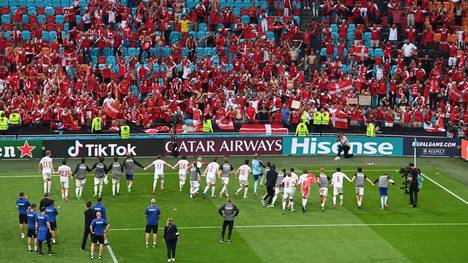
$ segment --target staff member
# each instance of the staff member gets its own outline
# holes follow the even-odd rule
[[[419,169],[415,167],[414,163],[409,163],[409,175],[408,179],[410,184],[409,187],[410,204],[415,208],[417,207],[419,189],[419,185],[418,178],[420,171]]]
[[[234,218],[238,215],[240,211],[239,210],[232,202],[231,198],[228,198],[226,203],[218,209],[218,213],[225,218],[223,223],[220,242],[223,243],[226,229],[228,227],[229,229],[227,242],[229,243],[231,238],[233,228],[234,224]]]
[[[84,212],[84,230],[82,243],[81,248],[81,250],[86,250],[86,245],[88,237],[90,234],[90,226],[92,222],[92,221],[95,217],[96,213],[94,211],[91,207],[92,205],[91,201],[88,201],[86,204],[86,209]]]
[[[1,135],[5,135],[6,134],[9,127],[9,122],[7,117],[6,119],[5,112],[1,111],[0,111],[0,133]]]
[[[278,174],[275,169],[276,169],[276,167],[273,163],[266,175],[266,181],[267,193],[262,200],[262,204],[265,206],[266,205],[271,205],[272,200],[275,194],[275,187]]]
[[[145,211],[146,222],[145,233],[145,245],[147,249],[149,246],[150,234],[152,231],[153,235],[153,247],[156,247],[158,228],[158,223],[160,216],[161,212],[159,206],[156,206],[156,201],[155,199],[151,199],[150,203],[152,204],[146,208]]]
[[[19,226],[21,237],[21,238],[25,238],[24,229],[24,225],[27,224],[27,212],[30,206],[31,205],[26,196],[24,192],[19,192],[19,197],[16,201],[16,205],[18,210]]]
[[[296,136],[308,136],[309,134],[307,126],[304,122],[302,122],[298,124],[296,128]]]
[[[102,119],[98,116],[97,116],[93,118],[92,123],[91,129],[91,133],[101,133],[102,129]]]
[[[40,205],[39,207],[41,211],[43,207],[45,210],[48,207],[53,203],[53,200],[51,198],[50,193],[46,192],[44,195],[44,198],[40,200]]]
[[[344,158],[349,158],[353,157],[353,154],[350,154],[348,153],[351,148],[350,144],[347,138],[343,133],[339,133],[337,136],[336,140],[339,144],[338,145],[338,152],[336,158],[335,156],[335,160],[340,160],[341,152],[344,152]]]
[[[164,240],[166,244],[167,250],[168,262],[175,261],[176,251],[176,247],[179,236],[179,231],[178,233],[177,227],[173,222],[173,218],[169,217],[166,225],[164,228]]]
[[[104,236],[110,226],[105,218],[102,218],[101,212],[97,212],[96,214],[96,218],[91,222],[90,229],[91,234],[92,233],[91,254],[91,259],[94,259],[94,253],[95,245],[99,243],[99,254],[98,258],[101,259],[102,257],[103,248],[104,244]]]

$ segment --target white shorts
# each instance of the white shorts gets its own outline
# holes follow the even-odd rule
[[[164,179],[164,174],[155,174],[154,176],[154,180],[163,179]]]
[[[319,187],[319,192],[320,196],[322,196],[327,197],[328,195],[328,188],[326,187],[321,187],[320,189]]]
[[[362,196],[364,195],[364,187],[355,187],[356,193],[357,195]]]
[[[210,176],[208,177],[207,175],[206,179],[206,183],[209,184],[213,185],[216,184],[216,176]]]
[[[240,179],[239,182],[240,186],[244,186],[242,185],[247,186],[248,184],[248,180]]]
[[[277,195],[282,192],[283,192],[283,188],[281,187],[275,187],[275,195]]]
[[[228,185],[229,183],[229,177],[223,177],[222,176],[221,181],[223,185]]]
[[[83,180],[79,179],[76,179],[75,182],[76,187],[84,186],[86,182],[86,179],[81,179]]]
[[[44,180],[51,180],[52,178],[52,173],[50,172],[44,172],[42,173],[43,179]]]
[[[96,178],[95,176],[94,181],[94,185],[100,185],[104,184],[104,178]]]
[[[60,180],[60,184],[61,188],[67,188],[68,190],[69,186],[69,180]]]
[[[293,190],[285,189],[284,193],[283,194],[283,199],[293,199],[294,195],[294,191]]]
[[[199,188],[200,184],[200,182],[198,181],[190,181],[190,187],[193,188]]]
[[[339,194],[343,194],[343,187],[333,187],[333,195],[335,196]]]
[[[181,181],[185,181],[186,179],[186,173],[179,173],[179,180]]]
[[[113,178],[112,180],[112,184],[116,184],[120,182],[120,180],[119,179],[115,179]]]

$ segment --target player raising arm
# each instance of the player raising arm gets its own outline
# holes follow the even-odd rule
[[[127,183],[128,192],[131,193],[131,191],[134,179],[134,170],[135,166],[137,166],[141,168],[145,168],[140,163],[135,160],[131,154],[127,154],[126,158],[123,163],[123,169],[125,172]]]
[[[47,150],[44,157],[40,160],[38,167],[39,167],[39,173],[42,173],[44,184],[44,193],[46,193],[50,192],[51,187],[52,173],[54,173],[53,159],[51,157],[51,151]]]
[[[302,175],[299,178],[299,182],[297,183],[301,185],[302,201],[302,212],[304,213],[306,210],[306,203],[307,205],[311,185],[317,182],[316,176],[312,173],[308,173],[308,171],[304,170]]]
[[[236,197],[243,189],[244,191],[244,198],[247,198],[248,186],[249,182],[248,181],[248,177],[251,171],[251,169],[249,166],[249,160],[245,160],[243,165],[242,165],[237,169],[236,174],[238,175],[239,179],[239,183],[240,187],[239,188],[236,192]]]
[[[179,170],[178,172],[179,176],[179,189],[181,192],[185,184],[186,180],[187,171],[189,167],[189,162],[187,161],[185,156],[182,156],[180,160],[173,166],[170,168],[175,169],[177,166]]]
[[[94,193],[93,197],[99,196],[100,197],[102,196],[103,184],[104,184],[106,180],[105,179],[106,175],[107,167],[104,163],[105,158],[101,156],[98,158],[98,162],[97,162],[87,171],[91,171],[95,169],[94,184]]]
[[[381,200],[381,209],[383,210],[386,208],[388,208],[388,203],[387,205],[388,199],[388,187],[389,183],[395,184],[395,183],[391,177],[389,176],[387,172],[384,172],[384,174],[380,176],[378,176],[380,177],[373,182],[376,183],[377,183],[379,188],[379,192],[381,197],[380,202]]]
[[[219,170],[220,166],[217,162],[217,158],[214,158],[212,162],[208,164],[203,174],[204,177],[206,177],[206,186],[204,191],[203,192],[203,198],[205,198],[205,196],[209,188],[211,187],[211,198],[215,198],[215,196],[216,176],[220,174]]]
[[[160,188],[162,192],[164,189],[164,166],[167,166],[171,168],[173,167],[168,163],[163,160],[162,160],[161,156],[157,156],[157,159],[143,169],[145,170],[149,169],[152,166],[154,166],[154,176],[152,192],[153,194],[156,193],[156,188],[158,179],[161,179]]]
[[[75,178],[75,192],[77,199],[81,199],[84,186],[86,182],[86,173],[89,169],[89,168],[85,163],[85,158],[82,158],[80,163],[76,166],[74,173],[73,171],[73,175]]]
[[[337,166],[336,171],[336,172],[332,174],[332,179],[331,186],[333,186],[333,201],[334,209],[336,206],[336,196],[339,195],[340,197],[340,206],[344,205],[343,204],[343,180],[346,178],[350,183],[351,181],[345,174],[341,172],[341,168]]]
[[[351,182],[355,181],[356,199],[358,209],[361,209],[364,193],[364,184],[366,180],[372,185],[374,185],[374,183],[362,172],[362,168],[360,167],[358,167],[356,173],[351,180]]]
[[[117,155],[116,157],[115,155],[113,163],[108,167],[107,168],[106,173],[109,173],[111,170],[112,178],[112,195],[114,198],[116,194],[119,195],[120,195],[119,190],[120,192],[120,177],[123,171],[123,166],[119,163]]]
[[[62,200],[65,200],[63,201],[68,202],[68,197],[69,181],[69,177],[73,175],[72,174],[71,168],[67,165],[67,161],[65,158],[62,162],[62,165],[58,167],[58,173],[60,177],[60,184]]]

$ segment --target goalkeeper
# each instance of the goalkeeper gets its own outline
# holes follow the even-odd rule
[[[106,183],[107,185],[107,174],[106,176],[107,167],[104,163],[104,157],[100,156],[99,158],[98,156],[98,162],[93,165],[88,171],[90,171],[95,170],[94,183],[94,193],[93,197],[99,196],[100,197],[102,196],[103,184]]]

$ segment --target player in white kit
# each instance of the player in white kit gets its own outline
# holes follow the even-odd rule
[[[295,179],[291,176],[291,172],[287,172],[286,177],[282,180],[282,184],[284,188],[282,206],[282,212],[284,215],[285,211],[287,202],[289,199],[289,203],[288,205],[292,213],[293,211],[294,213],[294,195],[295,189],[297,185],[297,180]]]
[[[205,196],[210,187],[211,187],[211,197],[215,199],[215,196],[216,176],[220,177],[219,176],[220,174],[219,170],[220,166],[217,162],[217,158],[214,158],[212,162],[208,164],[203,174],[204,177],[206,177],[206,186],[203,192],[203,198],[205,198]]]
[[[69,182],[69,178],[72,174],[71,168],[67,165],[66,166],[67,161],[68,160],[64,159],[61,166],[59,166],[57,170],[60,177],[60,184],[62,200],[65,200],[63,201],[68,202],[68,196]]]
[[[251,169],[249,165],[249,160],[245,160],[243,165],[242,165],[237,169],[236,174],[238,174],[239,179],[239,183],[240,187],[239,188],[236,192],[236,196],[237,195],[243,190],[244,190],[244,198],[247,198],[248,187],[249,183],[248,181],[248,177],[251,171]]]
[[[173,166],[172,165],[172,169],[175,169],[177,166],[179,170],[178,175],[179,173],[179,190],[182,191],[186,181],[187,172],[189,167],[189,162],[187,161],[185,156],[182,156],[180,160]]]
[[[336,206],[336,196],[339,195],[340,197],[340,206],[344,205],[343,204],[343,180],[345,179],[351,182],[351,181],[345,174],[341,172],[341,168],[337,166],[336,171],[336,172],[332,174],[332,179],[331,186],[333,186],[333,201],[334,209]]]
[[[158,179],[161,179],[160,188],[162,192],[164,189],[164,167],[165,165],[172,168],[172,166],[168,163],[161,159],[161,156],[158,156],[157,159],[143,169],[146,170],[152,166],[154,166],[155,170],[154,171],[154,178],[152,192],[153,194],[156,193],[156,188]]]
[[[44,189],[44,193],[46,193],[50,192],[51,187],[52,173],[54,173],[53,159],[51,157],[51,151],[47,150],[44,157],[40,160],[39,165],[39,173],[42,173],[44,183],[43,185]]]

